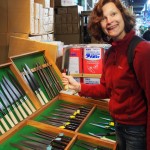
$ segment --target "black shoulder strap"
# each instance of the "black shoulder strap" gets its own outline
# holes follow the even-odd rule
[[[128,47],[128,52],[127,53],[128,57],[127,55],[128,59],[128,62],[130,67],[134,74],[136,78],[137,79],[135,71],[133,66],[134,54],[135,47],[138,46],[136,45],[145,39],[143,39],[137,36],[134,36],[131,41]],[[144,90],[143,89],[143,92],[144,100],[148,111],[148,109],[146,97]]]
[[[128,47],[127,58],[128,56],[128,62],[130,67],[133,71],[134,72],[133,62],[134,58],[134,50],[138,43],[139,43],[144,40],[145,39],[143,39],[140,37],[135,35],[132,39]]]

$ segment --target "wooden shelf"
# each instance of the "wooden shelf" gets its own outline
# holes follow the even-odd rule
[[[71,74],[71,76],[75,77],[79,77],[92,78],[101,78],[101,74],[85,74],[79,73],[81,74]]]

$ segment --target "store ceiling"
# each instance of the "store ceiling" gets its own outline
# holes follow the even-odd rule
[[[129,0],[129,4],[133,6],[133,10],[135,14],[140,14],[143,8],[144,8],[144,4],[148,1],[146,0]]]

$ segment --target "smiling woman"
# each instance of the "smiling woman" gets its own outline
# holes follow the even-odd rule
[[[109,105],[109,110],[111,115],[115,122],[116,136],[117,141],[119,150],[150,150],[150,111],[147,111],[147,109],[145,101],[147,100],[148,108],[150,103],[150,86],[149,82],[150,72],[149,68],[150,64],[149,57],[150,59],[150,43],[146,41],[142,41],[135,47],[134,52],[134,58],[133,65],[135,73],[133,72],[128,63],[127,54],[129,45],[130,45],[132,40],[135,36],[135,17],[125,7],[120,0],[99,0],[95,6],[90,16],[88,27],[93,37],[100,41],[104,41],[109,43],[112,45],[105,54],[104,59],[103,70],[102,75],[100,80],[100,84],[94,84],[94,85],[79,83],[70,76],[65,75],[67,74],[62,74],[62,81],[64,85],[68,85],[69,88],[77,91],[80,96],[91,97],[96,99],[100,98],[102,99],[106,98],[110,98]],[[143,91],[146,95],[144,97]]]
[[[109,2],[112,4],[107,5],[108,1],[107,0],[105,1],[101,0],[103,1],[99,1],[95,6],[90,16],[89,25],[88,23],[88,28],[91,34],[96,40],[100,41],[102,40],[106,42],[109,42],[110,38],[108,38],[108,36],[111,37],[111,36],[111,35],[105,33],[108,32],[105,28],[104,30],[104,26],[108,21],[107,27],[110,27],[110,22],[108,22],[111,18],[122,19],[122,21],[116,20],[116,23],[115,23],[113,19],[113,24],[117,24],[116,25],[118,24],[118,27],[121,26],[125,32],[129,32],[134,26],[135,24],[135,20],[134,15],[129,12],[119,0],[116,0],[114,5],[114,1],[113,0],[109,0]],[[101,26],[103,28],[100,28],[100,24]],[[112,36],[113,37],[115,38],[113,35]],[[104,5],[107,4],[106,6]],[[108,14],[109,12],[109,16]],[[130,23],[129,21],[130,19]],[[108,11],[105,11],[106,10]]]

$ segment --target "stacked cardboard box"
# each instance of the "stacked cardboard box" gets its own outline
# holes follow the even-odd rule
[[[53,32],[54,16],[54,1],[52,0],[5,0],[1,0],[0,3],[0,53],[1,53],[0,58],[0,63],[4,63],[7,62],[9,47],[9,40],[10,36],[14,36],[23,38],[27,38],[31,35],[37,35],[32,37],[32,39],[37,40],[41,40],[45,41],[46,40],[50,40],[50,41],[54,40]],[[48,11],[47,16],[46,18],[43,17],[45,12],[44,9]],[[41,22],[42,26],[40,28],[40,24]],[[43,24],[43,22],[47,22]],[[46,31],[43,30],[46,29]]]
[[[55,34],[56,40],[58,40],[62,41],[66,44],[75,44],[80,43],[80,18],[79,16],[81,12],[83,9],[83,7],[81,6],[76,5],[76,6],[57,7],[56,9],[55,18]]]
[[[25,0],[27,1],[21,0],[8,0],[8,32],[26,33],[32,36],[31,39],[38,40],[38,41],[44,39],[48,40],[48,34],[51,32],[53,32],[54,20],[54,9],[55,8],[51,7],[51,1],[49,0]]]

